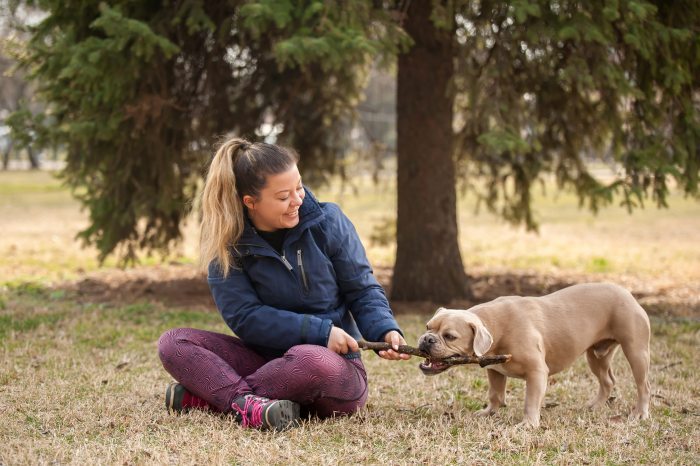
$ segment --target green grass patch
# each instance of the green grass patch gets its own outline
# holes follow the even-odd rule
[[[10,332],[15,332],[24,333],[29,332],[41,326],[51,327],[57,324],[64,317],[64,313],[45,313],[43,314],[37,314],[27,317],[21,317],[10,315],[0,315],[0,340],[4,340]]]
[[[610,272],[613,268],[609,260],[603,257],[592,257],[589,261],[585,271],[592,273],[605,273]]]
[[[160,305],[148,302],[140,302],[107,310],[105,313],[117,321],[124,323],[133,324],[137,326],[146,325],[163,325],[167,324],[173,326],[189,326],[219,324],[221,323],[221,317],[217,312],[213,311],[210,312],[185,309],[165,309]]]
[[[43,298],[48,296],[49,294],[47,287],[40,282],[33,281],[11,280],[3,283],[2,287],[7,290],[8,294],[19,296],[28,296],[38,298]]]
[[[0,196],[21,195],[25,195],[35,193],[49,193],[64,192],[68,189],[64,187],[62,182],[55,173],[44,171],[2,171],[0,174]]]

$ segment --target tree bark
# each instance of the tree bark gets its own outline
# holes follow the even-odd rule
[[[9,140],[8,144],[3,154],[3,159],[2,163],[3,167],[3,170],[8,170],[9,166],[9,161],[11,152],[13,148],[14,142],[11,140]]]
[[[27,146],[26,150],[30,164],[30,169],[33,170],[37,170],[40,168],[38,159],[32,148],[28,147]]]
[[[469,288],[459,249],[456,204],[455,168],[453,154],[453,97],[450,91],[450,84],[454,71],[453,30],[436,29],[431,19],[432,1],[412,1],[404,19],[404,28],[414,41],[412,47],[398,57],[397,98],[398,205],[397,228],[397,249],[391,297],[396,300],[428,300],[446,303],[453,299],[467,297]]]

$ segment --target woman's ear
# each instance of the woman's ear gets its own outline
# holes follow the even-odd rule
[[[477,356],[481,356],[487,352],[490,348],[493,342],[492,336],[483,324],[479,323],[470,323],[474,331],[473,350]]]
[[[244,195],[242,200],[244,205],[249,209],[254,211],[255,205],[255,200],[252,196],[248,195]]]

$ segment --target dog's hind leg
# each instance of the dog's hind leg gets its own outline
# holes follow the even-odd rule
[[[505,405],[505,397],[507,377],[504,375],[492,369],[487,369],[487,373],[489,384],[488,396],[489,396],[487,407],[474,413],[479,416],[487,416],[493,414],[500,407]]]
[[[643,344],[635,344],[623,343],[622,346],[623,351],[631,367],[634,378],[637,386],[638,397],[635,407],[630,414],[630,419],[645,419],[649,417],[649,407],[651,392],[648,377],[650,362],[650,355],[647,341]]]
[[[616,381],[611,364],[614,355],[619,345],[610,339],[609,343],[597,344],[588,349],[586,353],[587,360],[591,370],[599,382],[599,390],[597,395],[589,401],[588,407],[593,409],[598,407],[605,403],[609,398],[614,387]]]

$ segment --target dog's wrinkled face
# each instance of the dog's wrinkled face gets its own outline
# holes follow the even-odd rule
[[[454,356],[467,356],[475,354],[480,357],[488,350],[492,343],[492,337],[479,318],[470,311],[439,308],[434,316],[427,322],[427,331],[419,339],[417,347],[431,357],[419,365],[420,369],[427,375],[433,375],[442,372],[452,366],[434,360],[443,359]]]

